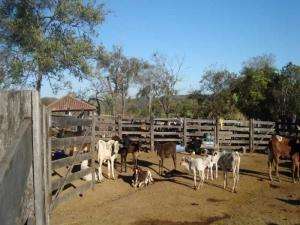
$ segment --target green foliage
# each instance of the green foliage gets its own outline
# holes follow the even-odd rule
[[[261,57],[255,57],[251,59],[245,64],[243,68],[240,76],[235,84],[235,90],[237,102],[236,104],[239,109],[249,118],[256,118],[263,119],[267,120],[270,116],[270,112],[267,103],[267,94],[273,78],[277,74],[277,70],[273,65],[273,60],[268,56],[263,56]]]
[[[67,72],[81,79],[90,73],[90,61],[94,56],[94,46],[91,37],[96,34],[95,27],[103,22],[105,13],[102,5],[96,5],[89,1],[72,0],[52,1],[48,0],[40,1],[36,0],[12,1],[6,1],[0,2],[0,37],[1,73],[4,78],[0,81],[0,85],[4,87],[8,87],[16,85],[33,85],[36,89],[40,91],[43,79],[59,81],[63,86],[64,76]]]

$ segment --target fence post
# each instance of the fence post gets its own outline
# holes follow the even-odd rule
[[[215,120],[215,145],[218,151],[220,149],[219,142],[219,134],[220,128],[219,119],[218,116]]]
[[[91,155],[91,160],[92,176],[92,189],[94,189],[95,179],[95,162],[94,164],[95,160],[95,124],[96,122],[94,113],[93,112],[92,119],[92,125],[91,136],[92,136],[90,153]]]
[[[254,140],[254,120],[252,117],[249,122],[249,152],[251,152],[251,154],[254,150],[254,144],[253,146]]]
[[[118,116],[118,135],[121,140],[122,138],[122,116]]]
[[[154,151],[154,119],[151,115],[150,122],[150,150],[153,151]]]
[[[46,216],[47,212],[45,198],[45,176],[48,171],[44,171],[45,168],[43,168],[45,154],[43,142],[46,138],[42,131],[43,127],[43,118],[41,115],[42,111],[40,106],[40,102],[39,93],[35,91],[36,92],[32,92],[32,135],[33,141],[32,139],[33,153],[33,175],[34,181],[33,179],[34,191],[34,202],[36,225],[45,225],[47,221]]]
[[[184,118],[183,123],[183,141],[185,147],[187,144],[187,123],[186,118]]]

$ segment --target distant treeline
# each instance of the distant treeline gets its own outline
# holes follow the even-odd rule
[[[264,120],[280,121],[286,121],[295,122],[296,118],[300,118],[300,66],[290,63],[279,69],[274,66],[274,60],[272,56],[267,55],[252,58],[243,64],[242,69],[238,74],[231,72],[226,69],[211,69],[206,71],[200,76],[199,89],[191,91],[190,94],[183,96],[174,95],[170,100],[169,112],[166,112],[159,102],[159,98],[154,100],[152,106],[152,111],[155,116],[178,116],[194,118],[200,117],[205,118],[212,118],[217,116],[230,119],[235,119],[252,118]],[[127,113],[138,116],[144,116],[148,115],[148,104],[147,99],[137,96],[137,98],[128,100],[128,108]]]

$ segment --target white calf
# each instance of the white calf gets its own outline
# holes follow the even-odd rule
[[[91,167],[88,166],[88,160],[83,160],[81,164],[81,170],[87,169]],[[86,175],[82,178],[87,181],[92,181],[92,173]],[[97,175],[95,172],[95,177],[96,179]]]
[[[99,164],[98,173],[98,180],[101,181],[103,180],[102,170],[102,166],[103,162],[107,161],[108,167],[108,176],[110,179],[110,175],[112,172],[112,178],[115,179],[114,172],[114,160],[116,159],[119,149],[119,142],[117,141],[111,140],[107,142],[100,140],[99,139],[98,146],[98,160]]]
[[[197,189],[199,189],[200,185],[202,186],[204,182],[205,176],[205,170],[206,168],[210,162],[210,158],[209,157],[201,158],[196,158],[196,159],[189,157],[183,157],[181,160],[180,165],[185,167],[189,172],[193,172],[194,183],[194,187]],[[198,186],[197,187],[196,175],[197,177],[197,172],[199,173],[200,181]]]
[[[215,177],[217,180],[218,176],[218,161],[220,157],[220,152],[218,151],[214,151],[213,154],[208,156],[210,160],[210,163],[208,164],[207,179],[209,179],[209,173],[212,181],[214,179],[213,174],[213,167],[215,167]]]
[[[240,158],[239,153],[234,151],[230,152],[223,151],[222,153],[221,151],[220,157],[218,161],[218,163],[222,169],[223,170],[224,178],[224,189],[226,188],[227,184],[227,173],[232,170],[234,182],[233,183],[232,192],[235,192],[239,180],[239,176]]]

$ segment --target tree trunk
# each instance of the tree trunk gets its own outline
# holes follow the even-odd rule
[[[39,73],[37,77],[35,88],[39,93],[39,95],[41,90],[42,84],[42,79],[43,77],[41,73]]]
[[[149,97],[148,108],[149,118],[151,118],[152,114],[152,96],[150,93]]]

